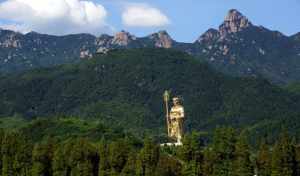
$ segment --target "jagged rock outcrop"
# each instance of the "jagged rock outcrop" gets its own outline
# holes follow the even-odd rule
[[[20,41],[20,37],[22,34],[16,32],[5,30],[0,30],[1,31],[0,35],[2,34],[1,40],[0,43],[0,47],[9,48],[21,48],[22,46]]]
[[[173,44],[174,41],[173,40],[170,36],[166,31],[160,31],[157,33],[152,34],[149,36],[150,40],[153,40],[155,44],[155,47],[162,48],[171,48]]]
[[[91,52],[88,50],[82,50],[80,53],[80,58],[82,59],[87,58],[91,58],[93,56]]]
[[[224,22],[220,25],[218,30],[212,28],[208,30],[196,40],[196,43],[211,43],[218,40],[222,40],[226,38],[228,34],[236,33],[242,31],[242,30],[247,28],[253,26],[251,22],[249,21],[247,17],[246,17],[241,13],[235,9],[231,9],[233,10],[230,10],[225,18]]]
[[[295,34],[292,36],[291,37],[296,41],[300,41],[300,32],[296,34]]]
[[[218,38],[219,40],[220,35],[219,31],[215,29],[212,28],[208,30],[196,40],[196,43],[205,43],[217,40]]]
[[[102,46],[109,47],[109,43],[110,45],[111,41],[113,38],[112,36],[105,34],[103,34],[95,40],[95,45],[100,46]]]
[[[110,49],[105,47],[101,47],[97,49],[96,53],[101,54],[107,54],[107,51],[108,53]]]
[[[131,42],[137,39],[136,38],[135,36],[130,34],[130,33],[125,31],[121,31],[121,32],[116,33],[114,37],[111,42],[112,45],[126,46]]]
[[[250,26],[252,26],[252,24],[245,16],[235,9],[231,9],[233,10],[230,10],[225,18],[224,23],[220,25],[219,30],[220,35],[222,38],[226,37],[227,34],[234,33],[241,31],[246,28]]]

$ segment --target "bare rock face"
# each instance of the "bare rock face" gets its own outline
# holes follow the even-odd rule
[[[220,37],[219,31],[215,29],[212,29],[212,28],[208,30],[196,40],[196,43],[205,43],[216,40],[217,39]]]
[[[110,43],[113,38],[113,37],[106,34],[103,34],[95,40],[95,45],[97,46],[108,47]]]
[[[80,58],[82,59],[87,58],[91,58],[93,56],[91,52],[88,50],[82,50],[80,53]]]
[[[160,32],[150,35],[150,39],[154,40],[155,44],[155,47],[162,48],[171,48],[173,44],[173,40],[166,31],[158,31]]]
[[[112,39],[111,44],[116,45],[122,46],[126,46],[132,41],[136,40],[136,37],[132,35],[129,32],[123,31],[120,32],[115,34],[114,38]]]
[[[297,41],[300,41],[300,32],[292,36],[293,39]]]
[[[0,46],[7,48],[21,48],[22,46],[20,40],[18,38],[16,33],[13,33],[7,36],[6,37],[1,43],[0,41]]]
[[[253,26],[251,22],[243,15],[238,11],[234,9],[230,10],[225,18],[224,22],[220,25],[218,30],[214,29],[210,29],[208,30],[202,35],[197,39],[195,43],[210,43],[214,41],[225,39],[228,34],[236,33],[241,31],[251,26]]]
[[[231,9],[225,18],[225,20],[223,23],[219,28],[219,30],[221,37],[225,37],[227,34],[234,33],[241,31],[246,28],[253,25],[252,24],[252,23],[243,15],[238,11],[234,9]]]
[[[97,49],[96,53],[99,54],[107,54],[109,50],[110,49],[105,47],[101,47]]]

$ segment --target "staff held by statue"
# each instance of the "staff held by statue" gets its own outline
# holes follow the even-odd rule
[[[170,136],[170,128],[171,130],[170,125],[169,109],[169,103],[170,95],[169,91],[166,90],[163,95],[165,104],[166,112],[166,120],[167,128],[168,136]]]

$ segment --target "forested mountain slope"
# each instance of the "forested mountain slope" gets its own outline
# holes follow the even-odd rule
[[[19,74],[0,76],[0,113],[2,117],[18,115],[28,118],[41,117],[66,116],[70,115],[91,118],[97,118],[105,124],[121,125],[125,129],[133,131],[157,133],[164,132],[165,122],[163,108],[162,93],[167,89],[171,91],[173,96],[178,95],[183,97],[183,103],[186,109],[186,121],[185,126],[187,130],[210,130],[219,125],[228,125],[238,127],[246,127],[255,134],[263,135],[272,130],[272,135],[281,130],[281,126],[286,126],[293,132],[298,133],[299,122],[298,118],[300,101],[300,96],[276,86],[263,79],[257,78],[235,78],[224,75],[213,70],[206,64],[182,52],[164,49],[133,49],[129,50],[114,50],[105,55],[98,55],[92,59],[77,64],[60,66],[52,68],[38,69]]]

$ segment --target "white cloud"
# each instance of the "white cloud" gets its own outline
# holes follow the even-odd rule
[[[107,12],[105,8],[100,4],[85,0],[15,0],[6,0],[0,3],[0,19],[5,21],[0,27],[5,28],[17,30],[21,32],[35,31],[44,33],[61,35],[71,33],[81,33],[79,32],[98,34],[105,32],[111,33],[112,27],[106,23]]]
[[[146,4],[130,4],[125,7],[125,9],[122,14],[122,18],[123,24],[127,26],[138,27],[157,27],[164,26],[170,23],[170,21],[166,15],[162,13],[159,9],[152,7]]]

